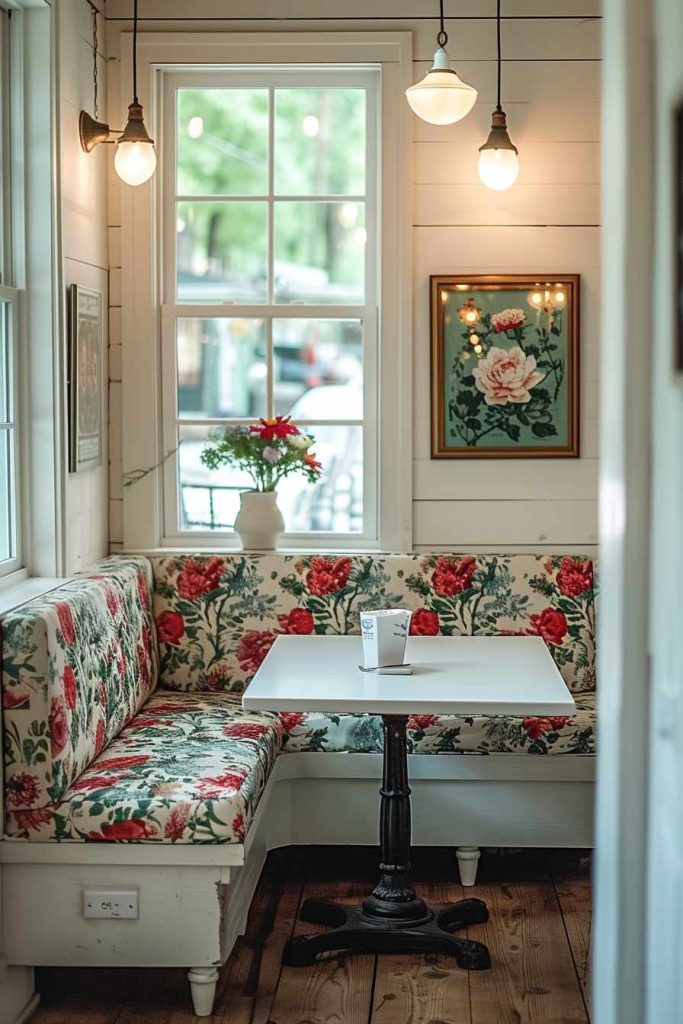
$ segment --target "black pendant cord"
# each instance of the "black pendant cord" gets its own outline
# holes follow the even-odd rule
[[[440,29],[437,38],[437,42],[440,48],[444,48],[448,41],[448,36],[445,30],[444,5],[444,0],[440,0]]]
[[[133,31],[133,100],[135,104],[138,104],[137,86],[137,40],[138,18],[138,0],[134,0]]]
[[[501,71],[502,67],[501,44],[501,0],[497,0],[497,107],[497,111],[501,111]]]

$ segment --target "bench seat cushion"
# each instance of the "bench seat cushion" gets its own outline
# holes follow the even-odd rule
[[[71,785],[61,801],[48,808],[7,812],[8,837],[41,841],[132,841],[158,843],[240,843],[244,839],[282,743],[284,729],[277,716],[243,711],[234,696],[223,694],[171,693],[158,691],[120,734]]]
[[[577,713],[571,717],[546,717],[479,716],[471,717],[427,715],[410,716],[408,726],[409,751],[413,753],[514,754],[595,754],[596,693],[575,694]],[[382,731],[381,718],[348,714],[335,715],[320,713],[283,713],[279,716],[286,729],[283,752],[382,752]]]

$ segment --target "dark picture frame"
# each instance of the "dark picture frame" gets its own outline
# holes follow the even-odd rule
[[[580,363],[579,359],[580,281],[579,274],[545,273],[501,275],[431,275],[430,282],[431,336],[431,458],[574,458],[580,455]]]
[[[103,295],[100,291],[73,284],[69,289],[68,399],[69,415],[69,472],[76,473],[98,467],[102,464],[103,428]]]

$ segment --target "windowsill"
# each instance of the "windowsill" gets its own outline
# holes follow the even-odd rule
[[[16,583],[8,581],[6,586],[0,585],[0,617],[35,598],[43,595],[53,590],[67,582],[67,578],[26,577],[28,578],[18,579]]]

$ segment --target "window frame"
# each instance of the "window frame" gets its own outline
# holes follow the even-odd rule
[[[17,210],[15,200],[16,184],[13,179],[11,153],[17,135],[13,130],[13,108],[16,113],[14,89],[17,79],[14,69],[14,58],[17,49],[12,46],[8,11],[0,7],[0,203],[0,304],[0,331],[4,332],[6,352],[0,351],[0,388],[6,372],[7,419],[0,421],[0,436],[7,434],[12,438],[9,447],[9,500],[7,504],[7,537],[11,554],[8,558],[0,559],[0,582],[15,574],[23,567],[22,492],[21,452],[22,432],[19,418],[20,406],[20,381],[18,336],[20,328],[19,299],[15,276],[14,225]],[[0,515],[5,517],[4,507]]]
[[[412,34],[404,32],[369,33],[142,33],[138,38],[138,91],[158,143],[160,173],[136,190],[120,186],[121,212],[122,376],[123,548],[151,552],[172,549],[211,550],[234,549],[237,540],[224,532],[170,534],[164,520],[163,479],[174,456],[163,433],[163,404],[161,366],[163,319],[160,262],[164,233],[160,207],[164,167],[163,98],[165,76],[181,71],[217,71],[238,66],[253,70],[275,71],[282,66],[329,70],[380,69],[381,166],[378,170],[382,231],[378,256],[380,329],[378,338],[379,388],[378,430],[382,447],[378,483],[378,530],[373,538],[355,535],[313,534],[297,538],[297,549],[342,550],[409,550],[412,542],[412,264],[410,173],[411,124],[403,93],[412,76]],[[121,33],[121,108],[115,113],[123,118],[131,71],[132,35]]]
[[[176,325],[181,318],[246,319],[257,317],[266,321],[266,347],[272,364],[272,323],[278,319],[362,321],[363,349],[363,419],[297,420],[312,435],[323,426],[359,426],[363,432],[363,529],[354,533],[303,531],[285,533],[283,543],[286,547],[308,549],[319,547],[344,549],[354,545],[378,547],[379,543],[377,421],[379,390],[377,342],[379,269],[377,253],[380,228],[378,214],[378,149],[377,145],[379,70],[323,68],[311,69],[287,66],[275,69],[256,70],[233,67],[220,71],[187,71],[164,75],[163,116],[164,153],[174,157],[163,161],[160,203],[162,222],[162,257],[160,261],[162,304],[162,423],[164,450],[169,451],[177,446],[178,426],[223,426],[224,419],[180,417],[177,408],[177,374]],[[176,190],[177,147],[177,90],[202,86],[206,88],[261,88],[269,91],[269,185],[267,195],[243,197],[253,201],[265,201],[268,206],[268,249],[267,262],[270,293],[263,304],[190,303],[177,301]],[[364,197],[323,195],[285,196],[275,192],[273,177],[274,94],[277,89],[303,87],[336,88],[345,87],[362,88],[366,95],[366,183]],[[353,201],[361,197],[364,204],[367,239],[365,250],[364,303],[356,305],[277,303],[273,294],[275,257],[272,230],[275,204],[279,201]],[[178,459],[172,456],[164,465],[164,538],[167,543],[197,542],[208,546],[217,538],[222,547],[239,547],[239,539],[234,530],[181,529]],[[215,201],[228,202],[241,201],[241,196],[217,196]],[[231,424],[254,422],[230,418]],[[267,389],[272,403],[272,378]]]

